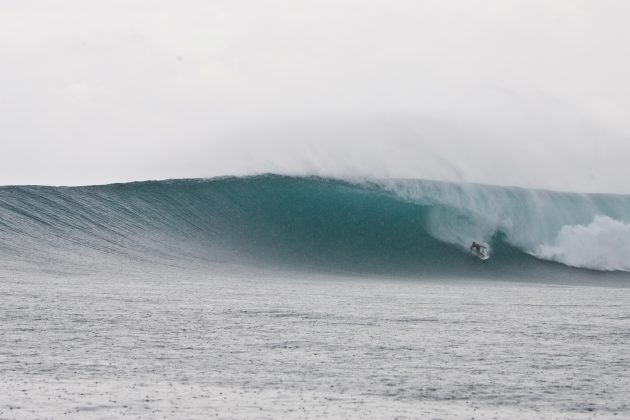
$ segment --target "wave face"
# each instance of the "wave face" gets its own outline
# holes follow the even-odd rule
[[[420,180],[364,180],[352,182],[318,178],[264,175],[254,177],[144,182],[82,187],[51,187],[33,186],[0,188],[0,263],[8,270],[38,269],[71,271],[99,269],[104,266],[125,270],[129,261],[185,266],[210,266],[214,263],[239,264],[309,270],[380,274],[545,277],[559,275],[572,276],[584,271],[630,271],[630,196],[578,194]],[[468,247],[473,240],[486,244],[490,250],[491,259],[484,263],[468,255]]]

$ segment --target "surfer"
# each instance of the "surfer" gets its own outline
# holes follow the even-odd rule
[[[470,253],[477,257],[481,260],[484,261],[490,258],[487,249],[487,247],[480,244],[474,241],[473,241],[471,246],[470,249]]]
[[[486,247],[473,241],[471,246],[470,249],[470,250],[472,253],[473,249],[475,250],[479,253],[483,253],[482,249],[486,249]]]

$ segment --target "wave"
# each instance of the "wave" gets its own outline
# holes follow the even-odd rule
[[[60,267],[67,271],[116,266],[126,269],[128,261],[181,265],[209,266],[215,263],[242,264],[300,269],[386,274],[544,277],[558,274],[570,276],[584,269],[599,271],[630,271],[630,197],[621,195],[581,194],[422,180],[343,180],[272,175],[186,180],[155,181],[80,187],[13,186],[0,188],[0,263],[11,270]],[[470,256],[467,249],[472,241],[484,243],[490,249],[491,259],[483,263]]]

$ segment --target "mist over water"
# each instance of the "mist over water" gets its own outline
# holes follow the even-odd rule
[[[625,16],[630,12],[627,2],[561,1],[488,1],[482,6],[463,1],[325,1],[321,2],[276,0],[258,6],[246,1],[218,2],[110,2],[88,6],[77,0],[67,0],[55,6],[24,1],[5,5],[0,12],[1,90],[11,100],[0,103],[0,185],[15,184],[83,185],[136,180],[275,173],[305,175],[433,179],[585,192],[630,193],[626,180],[630,178],[626,157],[630,155],[628,58],[619,52],[630,42]]]
[[[509,115],[510,104],[506,103],[503,109],[497,104],[487,108],[487,115],[457,115],[456,109],[452,114],[419,118],[375,115],[371,118],[321,116],[319,121],[295,121],[272,124],[268,123],[249,131],[235,130],[230,139],[213,157],[239,174],[279,173],[293,175],[316,175],[324,177],[429,179],[457,182],[472,182],[497,185],[579,192],[628,192],[623,176],[626,157],[630,155],[629,143],[622,137],[612,139],[597,127],[577,118],[547,121],[543,111],[533,109],[534,104],[520,116]],[[601,144],[591,140],[606,138]],[[479,108],[486,106],[480,98]]]

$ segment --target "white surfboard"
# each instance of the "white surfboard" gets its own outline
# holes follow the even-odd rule
[[[471,254],[472,254],[479,258],[479,259],[484,261],[489,259],[490,257],[487,248],[482,248],[481,250],[473,249],[471,250]]]

